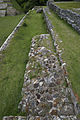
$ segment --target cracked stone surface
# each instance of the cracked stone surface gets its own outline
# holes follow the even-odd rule
[[[59,64],[58,60],[55,53],[54,53],[52,49],[48,49],[49,47],[47,46],[50,46],[45,44],[48,44],[42,41],[46,41],[50,39],[50,35],[48,34],[44,34],[36,36],[32,39],[32,43],[31,48],[29,55],[29,61],[26,66],[26,69],[24,77],[24,82],[22,90],[22,100],[19,104],[18,108],[23,112],[27,112],[27,116],[26,120],[77,120],[76,116],[74,112],[74,107],[72,103],[70,94],[68,90],[65,85],[64,74],[62,69]]]

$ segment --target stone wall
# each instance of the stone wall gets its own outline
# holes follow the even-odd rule
[[[16,10],[16,9],[11,6],[10,5],[7,9],[7,15],[10,16],[14,16],[20,13],[17,11]]]
[[[2,17],[6,16],[6,10],[0,10],[0,17]]]
[[[6,9],[7,7],[7,3],[2,4],[2,2],[0,5],[0,9]]]
[[[46,40],[47,42],[49,35],[47,34],[41,34],[43,35],[38,35],[33,38],[32,39],[32,43],[31,48],[29,54],[29,60],[26,66],[24,77],[24,81],[22,91],[23,98],[18,107],[18,109],[20,109],[23,111],[27,110],[26,111],[26,117],[16,116],[6,116],[2,119],[5,120],[63,120],[77,120],[76,115],[75,117],[74,111],[71,110],[72,107],[70,101],[68,105],[68,107],[66,104],[63,104],[65,100],[66,103],[68,99],[66,95],[62,97],[62,94],[64,94],[63,90],[62,86],[59,86],[59,83],[63,83],[64,77],[63,72],[61,66],[59,66],[59,63],[57,57],[52,53],[54,52],[50,50],[45,47],[44,44],[43,40],[47,39]],[[47,11],[43,10],[44,16],[49,32],[50,32],[55,44],[54,33],[52,29],[53,27],[51,23],[46,14],[46,12]],[[35,70],[39,71],[37,76],[34,79],[30,78],[30,72],[32,73],[36,73]],[[66,112],[65,114],[66,109],[70,111],[68,117],[68,113]],[[61,114],[61,117],[58,112],[59,115],[57,115],[57,109]],[[72,111],[73,113],[74,114],[70,115]],[[62,107],[62,111],[59,110]],[[64,115],[62,115],[62,114],[64,110]],[[37,64],[38,62],[38,66],[36,66]],[[39,68],[43,67],[42,68],[42,69]],[[60,81],[60,82],[58,81],[59,79]],[[50,109],[51,107],[53,108],[51,109]],[[40,76],[39,74],[40,71]],[[57,85],[58,87],[55,86]],[[54,88],[56,87],[57,89]],[[29,14],[28,12],[27,14]],[[43,45],[42,43],[43,41]],[[56,75],[55,73],[56,71]],[[58,92],[57,90],[58,88]],[[55,106],[53,107],[51,106]],[[49,112],[49,108],[50,110]],[[37,113],[38,111],[38,115]],[[67,113],[67,117],[66,115]],[[66,91],[65,92],[66,94]],[[63,106],[64,105],[64,108]],[[57,106],[59,107],[56,107]],[[67,107],[69,108],[66,108]]]
[[[56,41],[55,38],[54,32],[52,28],[53,28],[53,25],[52,25],[50,20],[49,19],[47,15],[47,9],[43,9],[43,13],[46,24],[49,32],[50,32],[54,45],[55,50],[61,65],[63,69],[64,73],[65,80],[67,84],[69,92],[70,92],[71,98],[74,106],[74,110],[76,114],[80,114],[80,106],[78,104],[75,96],[72,89],[71,84],[68,79],[68,77],[66,67],[65,65],[67,64],[65,63],[64,62],[61,55],[63,54],[59,51],[61,51],[59,48],[59,46]]]
[[[80,35],[80,15],[68,9],[66,10],[60,8],[53,3],[54,2],[49,1],[47,5],[48,5],[50,9],[51,9],[59,16],[61,17],[59,18],[66,20],[68,24],[70,24]]]
[[[15,9],[10,1],[11,0],[0,0],[0,17],[3,17],[7,15],[9,16],[13,16],[21,13],[18,12],[20,11],[18,11]]]

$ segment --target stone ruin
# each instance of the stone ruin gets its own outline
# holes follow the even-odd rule
[[[31,47],[29,54],[29,60],[26,66],[24,77],[24,81],[22,90],[21,95],[22,93],[22,98],[19,104],[18,109],[23,113],[25,113],[25,116],[7,116],[3,117],[3,120],[78,120],[77,117],[78,113],[75,112],[75,106],[73,102],[70,88],[67,86],[66,85],[64,70],[62,66],[60,66],[60,62],[62,62],[58,60],[57,53],[57,48],[55,53],[53,50],[53,46],[51,47],[49,43],[50,39],[50,35],[51,34],[52,38],[53,41],[54,37],[54,33],[52,31],[52,26],[46,14],[46,10],[44,8],[43,10],[43,16],[44,16],[48,31],[51,33],[50,34],[43,34],[39,35],[38,35],[32,38],[32,42]],[[55,40],[54,42],[54,48],[58,47],[56,46],[55,45]],[[45,44],[44,44],[45,42],[47,43]],[[49,41],[47,42],[45,41]]]
[[[75,12],[71,11],[73,10],[66,9],[66,10],[61,8],[56,5],[51,1],[49,1],[48,0],[47,5],[49,8],[50,9],[51,9],[62,19],[63,19],[69,24],[80,34],[80,15]],[[79,9],[78,8],[78,10],[79,10]]]
[[[74,106],[72,102],[69,90],[64,84],[64,75],[63,70],[60,65],[55,53],[54,53],[52,49],[49,49],[49,44],[47,48],[45,44],[44,46],[44,41],[51,39],[49,34],[40,34],[42,35],[38,35],[32,38],[32,43],[31,48],[29,54],[29,60],[26,66],[26,68],[24,76],[24,81],[22,91],[22,99],[20,103],[19,104],[18,109],[22,111],[24,113],[26,113],[26,116],[6,116],[2,119],[5,120],[77,120],[74,109]]]
[[[11,1],[9,0],[0,0],[0,17],[9,16],[7,15],[12,16],[19,14],[19,13],[12,5]]]

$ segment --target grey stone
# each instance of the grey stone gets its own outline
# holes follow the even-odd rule
[[[6,16],[6,10],[0,10],[0,17],[2,17]]]
[[[0,11],[2,9],[6,9],[7,7],[7,3],[3,3],[1,4],[0,5]]]
[[[60,112],[61,115],[65,115],[69,116],[70,115],[74,115],[74,111],[73,106],[72,104],[67,104],[69,103],[65,104],[62,108]]]
[[[14,16],[18,14],[18,13],[15,8],[11,7],[8,7],[7,10],[7,15]]]
[[[41,8],[40,8],[35,12],[40,13],[42,13],[43,9]]]
[[[34,85],[34,89],[35,88],[39,87],[39,83],[35,83]]]
[[[76,13],[71,10],[67,9],[67,10],[62,9],[55,5],[53,2],[50,1],[49,0],[47,5],[49,6],[50,10],[51,9],[62,19],[66,20],[68,24],[70,24],[80,35],[80,15]],[[75,27],[72,25],[75,24]]]

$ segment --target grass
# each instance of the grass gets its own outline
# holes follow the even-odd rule
[[[61,8],[66,9],[79,8],[80,8],[80,2],[63,2],[59,3],[55,2],[55,4],[59,6]]]
[[[47,33],[46,29],[46,25],[45,25],[41,14],[36,14],[36,12],[34,11],[30,13],[25,20],[25,24],[26,22],[27,26],[22,26],[19,30],[15,35],[11,42],[10,43],[9,47],[2,53],[2,56],[0,53],[0,120],[1,120],[3,116],[7,115],[20,115],[20,114],[17,108],[18,108],[18,104],[21,99],[21,90],[23,85],[24,77],[25,67],[28,60],[28,55],[30,48],[31,40],[33,36],[44,33]]]
[[[12,16],[0,17],[0,47],[2,45],[8,36],[13,30],[19,22],[20,20],[23,16],[24,15],[18,15],[16,16]]]
[[[50,19],[51,20],[54,27],[53,30],[56,32],[54,33],[59,35],[56,38],[61,49],[64,49],[63,54],[62,56],[63,60],[67,62],[67,69],[69,77],[70,82],[71,80],[73,90],[74,90],[76,94],[80,97],[80,36],[70,25],[65,22],[67,21],[62,20],[54,13],[52,12],[54,11],[51,11],[51,15],[48,15]],[[61,39],[62,41],[62,43],[59,42]]]

